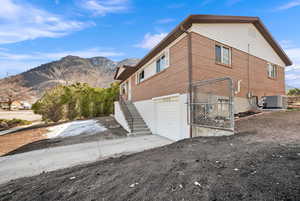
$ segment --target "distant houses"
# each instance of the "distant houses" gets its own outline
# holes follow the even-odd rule
[[[11,105],[11,110],[27,110],[31,109],[31,104],[26,101],[13,101],[13,103]],[[0,109],[5,110],[9,110],[9,102],[6,100],[0,100]]]

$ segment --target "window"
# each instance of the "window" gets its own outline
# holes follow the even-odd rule
[[[231,63],[231,53],[230,48],[224,46],[218,45],[216,45],[215,48],[215,59],[217,63],[221,63],[226,65],[230,65]]]
[[[216,58],[215,58],[217,62],[221,63],[222,61],[222,52],[221,54],[222,50],[221,46],[217,45],[215,47],[215,52]]]
[[[277,76],[277,69],[276,65],[270,64],[268,64],[268,77],[271,78],[276,78]]]
[[[222,58],[222,63],[226,64],[227,65],[231,64],[230,63],[230,52],[229,48],[223,47],[222,50],[223,53]]]
[[[144,70],[142,70],[142,71],[138,73],[138,83],[140,83],[144,80],[145,76]]]
[[[163,55],[156,61],[156,71],[157,73],[160,72],[166,68],[166,57],[167,56]]]
[[[124,95],[126,94],[126,89],[128,85],[128,82],[126,82],[122,84],[121,87],[121,94]]]

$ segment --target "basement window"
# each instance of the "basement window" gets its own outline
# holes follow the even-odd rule
[[[274,79],[277,77],[277,69],[276,65],[268,63],[268,77]]]
[[[231,52],[230,48],[220,45],[216,45],[215,48],[215,61],[218,63],[226,65],[230,65],[231,63]]]

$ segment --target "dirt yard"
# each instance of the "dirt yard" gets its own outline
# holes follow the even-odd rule
[[[158,148],[140,153],[107,160],[43,174],[35,177],[19,179],[0,186],[0,201],[19,201],[32,200],[37,201],[48,200],[93,201],[97,200],[102,201],[241,201],[300,201],[300,112],[280,112],[278,113],[266,114],[238,121],[236,123],[238,133],[234,136],[213,138],[198,138],[183,140],[164,147]]]
[[[25,145],[38,141],[45,139],[47,137],[44,135],[47,131],[47,129],[45,128],[35,128],[37,129],[26,130],[18,132],[11,134],[4,135],[0,136],[0,156],[2,156],[19,148]]]
[[[47,139],[47,136],[45,135],[48,131],[47,129],[49,125],[37,125],[27,128],[25,128],[20,131],[10,134],[0,136],[0,156],[7,155],[11,155],[36,150],[48,148],[53,147],[62,146],[81,143],[101,140],[110,139],[114,139],[122,137],[126,137],[127,132],[121,127],[117,123],[112,117],[100,117],[96,119],[99,123],[107,128],[107,130],[102,132],[97,133],[93,135],[86,135],[83,132],[81,135],[63,138],[59,138]],[[58,124],[52,124],[53,126]]]

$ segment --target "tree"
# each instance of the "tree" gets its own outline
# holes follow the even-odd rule
[[[24,101],[30,99],[34,96],[34,94],[30,88],[22,86],[21,80],[18,79],[18,78],[14,78],[8,81],[6,79],[2,81],[2,82],[0,85],[0,97],[5,101],[7,101],[9,108],[9,110],[13,109],[11,108],[14,101]]]
[[[89,86],[88,84],[78,83],[66,86],[61,85],[47,91],[42,98],[35,103],[32,108],[35,113],[42,115],[44,121],[53,121],[55,122],[64,119],[72,120],[77,119],[95,117],[104,116],[113,113],[114,103],[117,100],[119,92],[119,84],[113,84],[108,88],[94,88]]]
[[[62,101],[61,94],[63,94],[64,89],[63,86],[57,86],[50,90],[45,93],[42,98],[37,101],[32,107],[34,113],[42,115],[42,119],[45,121],[50,121],[57,122],[64,118],[65,111],[64,102]]]
[[[288,95],[291,96],[300,96],[300,89],[298,88],[293,88],[295,89],[291,89],[288,91]]]

